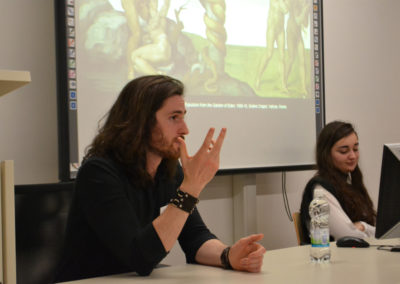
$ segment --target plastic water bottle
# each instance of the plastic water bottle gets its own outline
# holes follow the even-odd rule
[[[309,214],[311,218],[310,225],[310,230],[311,246],[310,257],[312,262],[329,262],[331,254],[330,250],[329,237],[329,204],[324,194],[323,190],[318,188],[314,190],[314,198],[309,206]]]

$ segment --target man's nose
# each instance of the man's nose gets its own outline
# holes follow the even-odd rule
[[[182,122],[181,130],[181,134],[185,135],[189,134],[189,130],[185,121]]]

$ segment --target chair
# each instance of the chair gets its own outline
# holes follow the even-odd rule
[[[302,245],[306,243],[304,235],[301,224],[301,221],[300,212],[294,212],[292,215],[294,226],[295,228],[298,245]]]
[[[1,161],[0,166],[0,283],[16,283],[16,272],[15,227],[15,218],[14,195],[14,164],[13,160],[8,160],[4,161]]]
[[[64,182],[62,183],[23,185],[15,185],[15,214],[16,224],[15,228],[16,240],[16,251],[17,283],[38,284],[52,283],[54,272],[58,264],[63,242],[66,223],[74,186],[73,182]]]

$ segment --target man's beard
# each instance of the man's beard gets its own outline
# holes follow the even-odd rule
[[[158,155],[164,159],[169,159],[178,160],[180,156],[180,152],[179,149],[175,149],[173,143],[177,142],[177,138],[175,138],[169,143],[159,128],[156,126],[154,129],[151,141],[149,146],[149,150],[154,153]]]

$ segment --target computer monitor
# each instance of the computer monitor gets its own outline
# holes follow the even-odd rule
[[[375,237],[378,238],[400,237],[400,162],[400,143],[393,144],[385,144],[383,148],[382,162],[378,202],[376,226],[376,230]]]

